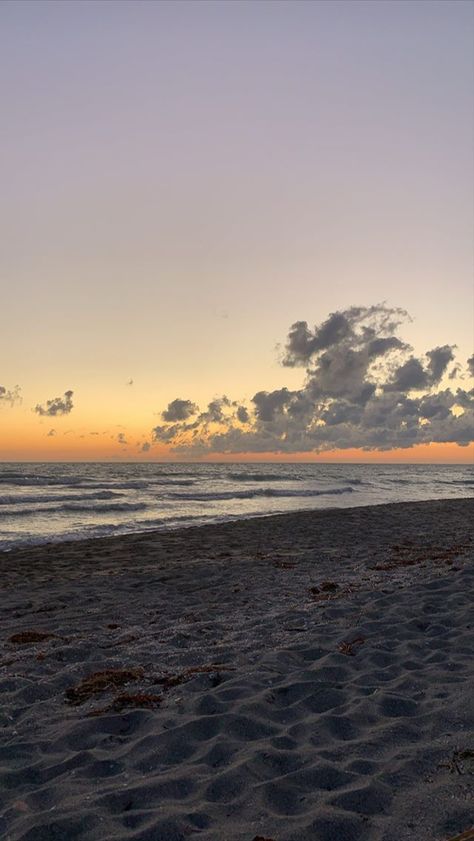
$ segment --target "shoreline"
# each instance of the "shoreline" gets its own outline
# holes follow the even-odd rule
[[[444,503],[450,504],[455,503],[474,502],[474,495],[462,497],[441,497],[423,500],[393,501],[368,504],[356,504],[349,506],[337,506],[302,509],[291,511],[236,515],[226,519],[195,524],[190,523],[173,527],[153,528],[95,537],[80,537],[74,538],[69,536],[64,539],[46,541],[39,543],[12,544],[12,548],[6,548],[0,549],[0,562],[3,557],[10,557],[43,550],[49,553],[53,548],[81,544],[88,549],[92,546],[103,543],[145,539],[195,530],[230,527],[236,524],[272,519],[276,521],[282,518],[292,518],[301,515],[309,518],[315,515],[323,515],[338,512],[349,512],[356,509],[365,511],[376,509],[400,506],[414,506]]]
[[[252,841],[258,836],[279,841],[445,841],[472,827],[472,775],[474,771],[473,658],[474,498],[467,498],[300,511],[176,529],[49,544],[1,553],[0,680],[0,833],[9,841],[38,841],[116,839],[120,841]]]

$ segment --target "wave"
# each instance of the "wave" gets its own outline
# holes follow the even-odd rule
[[[0,518],[15,517],[22,517],[40,514],[45,515],[52,516],[65,513],[80,513],[103,514],[145,510],[148,506],[144,503],[129,503],[93,504],[89,505],[82,503],[78,503],[70,502],[57,506],[45,508],[38,507],[34,507],[0,510]]]
[[[279,490],[271,488],[258,489],[245,491],[200,492],[191,494],[177,493],[170,493],[166,496],[176,499],[191,501],[206,501],[240,499],[250,499],[256,497],[275,497],[279,498],[294,497],[317,497],[327,495],[338,495],[346,493],[351,493],[354,489],[350,486],[338,488],[334,488],[315,490]]]
[[[295,475],[266,473],[238,472],[230,472],[226,477],[234,481],[246,481],[244,482],[252,481],[259,482],[266,481],[290,481],[292,482],[299,481],[300,477]]]
[[[144,490],[156,486],[191,486],[196,483],[196,479],[148,479],[120,481],[113,480],[102,480],[90,479],[86,477],[78,478],[41,476],[31,476],[19,475],[14,478],[0,474],[0,484],[6,484],[18,487],[63,487],[84,489],[123,490]]]
[[[474,479],[455,479],[451,480],[438,480],[439,485],[440,484],[453,485],[474,485]]]
[[[0,506],[5,505],[12,505],[29,503],[34,504],[61,502],[70,502],[90,500],[105,500],[117,498],[122,498],[124,494],[111,491],[98,491],[98,493],[65,495],[46,494],[40,495],[12,495],[0,496]]]
[[[111,483],[96,482],[95,480],[90,480],[85,477],[81,478],[45,476],[35,476],[19,475],[15,476],[2,473],[0,476],[0,484],[9,484],[17,486],[57,486],[80,487],[110,487]]]

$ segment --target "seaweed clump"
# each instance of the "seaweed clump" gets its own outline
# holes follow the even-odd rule
[[[220,664],[213,664],[209,665],[191,667],[179,673],[173,674],[168,674],[156,679],[155,682],[162,685],[165,690],[182,684],[188,681],[197,674],[216,673],[220,670],[224,670],[228,671],[233,669]]]
[[[66,702],[72,705],[80,705],[96,695],[123,686],[144,676],[144,670],[141,668],[129,668],[127,669],[109,669],[93,673],[76,685],[66,690],[65,695]]]
[[[274,841],[274,840],[268,837],[265,837],[259,835],[254,837],[253,841]]]
[[[350,641],[345,641],[341,642],[338,646],[338,651],[342,654],[348,656],[354,656],[356,651],[360,646],[364,644],[366,638],[360,636]]]
[[[14,634],[9,638],[9,642],[16,644],[23,644],[21,645],[32,644],[42,642],[58,637],[56,634],[49,632],[33,630],[27,630]]]

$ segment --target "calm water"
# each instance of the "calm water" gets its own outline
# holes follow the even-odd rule
[[[190,525],[294,510],[363,505],[397,501],[473,496],[474,490],[474,466],[274,464],[70,464],[23,464],[0,463],[0,549],[8,549],[15,545],[144,531],[148,529],[181,527]]]

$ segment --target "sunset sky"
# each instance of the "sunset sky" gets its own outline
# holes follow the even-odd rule
[[[1,196],[0,460],[221,459],[468,461],[474,457],[467,430],[474,382],[467,366],[474,349],[473,241],[473,4],[460,2],[343,2],[200,2],[49,2],[24,0],[0,5],[0,81],[2,112]],[[367,361],[359,383],[375,385],[365,397],[343,367],[349,358]],[[371,307],[382,304],[382,317],[400,307],[409,313],[383,332]],[[373,357],[363,325],[391,344],[387,356]],[[290,331],[295,322],[307,322],[307,353],[299,355]],[[207,407],[226,394],[224,425]],[[393,420],[373,421],[382,408]],[[331,424],[340,424],[331,439],[324,434]],[[326,338],[337,322],[343,331]]]

